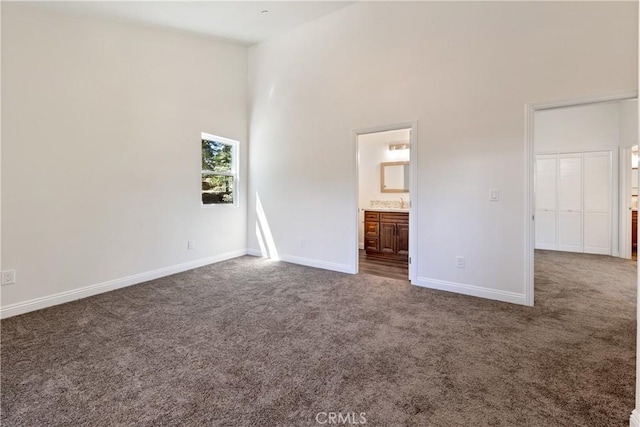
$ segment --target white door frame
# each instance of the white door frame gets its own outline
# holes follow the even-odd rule
[[[621,147],[620,152],[620,165],[628,165],[625,167],[620,167],[620,174],[620,235],[619,242],[620,246],[619,257],[627,259],[631,259],[632,255],[630,234],[631,230],[631,216],[629,213],[631,208],[632,180],[632,171],[631,166],[632,150],[633,146],[628,147]]]
[[[397,130],[410,129],[410,158],[409,162],[410,174],[410,181],[409,185],[410,191],[409,225],[409,279],[413,285],[416,279],[417,265],[418,261],[417,250],[417,230],[418,226],[417,207],[417,196],[418,146],[417,142],[418,138],[418,121],[401,123],[354,130],[352,133],[353,147],[356,161],[355,164],[354,195],[355,205],[353,210],[355,218],[355,231],[353,244],[354,252],[352,271],[357,275],[359,266],[359,238],[358,234],[359,226],[359,156],[358,137],[362,135]]]
[[[525,105],[525,222],[524,280],[525,284],[525,305],[534,306],[534,258],[535,232],[534,215],[535,211],[534,200],[534,175],[535,171],[534,128],[534,117],[536,111],[606,102],[629,100],[638,98],[638,91],[625,91],[618,92],[544,103],[531,103]],[[614,179],[618,178],[614,174]]]

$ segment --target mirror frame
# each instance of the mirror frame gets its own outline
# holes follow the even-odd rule
[[[408,166],[410,162],[406,161],[399,161],[397,162],[384,162],[380,163],[380,191],[383,193],[408,193],[410,189],[389,189],[385,188],[385,166],[397,166],[401,165]]]

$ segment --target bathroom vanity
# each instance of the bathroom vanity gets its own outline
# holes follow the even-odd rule
[[[367,256],[404,261],[408,261],[409,247],[409,212],[405,210],[379,209],[381,210],[365,210],[364,217],[364,247]]]

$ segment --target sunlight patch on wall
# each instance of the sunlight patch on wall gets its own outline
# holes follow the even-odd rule
[[[258,243],[260,248],[260,252],[262,257],[268,257],[268,253],[266,248],[260,227],[258,222],[256,222],[256,235]]]
[[[258,220],[256,224],[256,232],[262,256],[275,260],[279,260],[279,256],[272,233],[263,208],[259,194],[256,192],[256,212]]]

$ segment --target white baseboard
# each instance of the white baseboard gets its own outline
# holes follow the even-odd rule
[[[364,243],[362,242],[361,241],[358,245],[359,249],[364,250]]]
[[[545,250],[553,250],[558,251],[558,246],[553,244],[536,244],[534,249]]]
[[[488,299],[495,300],[522,305],[527,305],[525,295],[506,291],[500,291],[493,289],[464,284],[433,279],[422,277],[417,277],[419,278],[411,283],[414,285],[432,289],[436,289]],[[357,273],[351,265],[340,264],[300,257],[280,254],[280,260],[287,262],[329,270],[353,274]],[[261,251],[257,249],[248,249],[246,254],[254,256],[263,257]]]
[[[288,255],[280,255],[280,259],[283,261],[322,269],[340,272],[355,274],[351,265],[335,263],[312,259]]]
[[[328,270],[352,274],[356,274],[351,265],[334,263],[325,261],[301,257],[283,254],[279,254],[279,258],[281,261],[312,267]],[[263,256],[260,250],[256,249],[247,249],[247,254],[249,255],[261,257]]]
[[[639,409],[634,409],[631,414],[630,419],[630,426],[633,427],[640,427],[640,412],[637,410]]]
[[[244,249],[214,256],[200,259],[163,268],[133,275],[59,293],[22,302],[8,305],[0,308],[0,318],[6,318],[45,308],[65,303],[144,282],[178,273],[222,261],[246,255],[247,251]]]
[[[253,249],[249,248],[248,250],[247,248],[247,255],[258,257],[264,257],[262,253],[259,249]]]
[[[525,295],[506,291],[503,291],[471,285],[440,280],[422,277],[418,277],[417,280],[412,282],[414,285],[432,289],[442,290],[461,294],[495,300],[523,305],[527,305]]]

